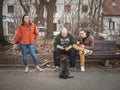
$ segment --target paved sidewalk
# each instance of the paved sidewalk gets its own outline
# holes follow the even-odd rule
[[[120,70],[115,70],[97,69],[87,69],[86,72],[82,72],[78,71],[74,72],[71,72],[71,75],[75,77],[74,78],[68,79],[62,79],[58,78],[58,72],[56,72],[52,69],[45,69],[45,71],[43,72],[37,72],[33,69],[32,68],[32,72],[28,73],[24,73],[24,69],[22,68],[17,69],[11,68],[0,68],[0,90],[120,90]]]

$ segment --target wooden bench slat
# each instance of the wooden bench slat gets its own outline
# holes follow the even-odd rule
[[[116,42],[114,41],[105,41],[99,40],[95,40],[94,50],[101,51],[112,51],[116,50]]]
[[[118,59],[120,60],[120,54],[117,54],[116,51],[117,47],[116,46],[116,42],[114,41],[108,41],[96,40],[95,42],[95,46],[93,51],[93,55],[87,56],[86,55],[86,59],[94,59],[98,60],[96,59],[106,60],[111,59],[109,60],[113,59],[111,60]],[[79,56],[78,51],[76,54],[76,57],[78,60]]]

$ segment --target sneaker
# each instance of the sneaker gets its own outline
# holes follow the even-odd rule
[[[29,68],[27,66],[25,69],[25,73],[28,73],[29,72]]]
[[[55,70],[55,71],[59,71],[60,70],[58,65],[57,67],[56,65]]]
[[[40,71],[40,72],[44,70],[38,66],[35,67],[36,71]]]
[[[81,67],[81,71],[84,72],[85,72],[85,67]]]
[[[84,54],[85,56],[89,54],[90,52],[91,51],[86,49],[84,52]]]

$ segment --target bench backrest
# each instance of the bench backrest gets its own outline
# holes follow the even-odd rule
[[[116,49],[116,42],[114,41],[108,41],[104,40],[106,41],[102,40],[95,40],[94,50],[97,51],[115,51]]]

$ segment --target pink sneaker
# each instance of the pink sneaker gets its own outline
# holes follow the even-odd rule
[[[35,67],[36,71],[40,71],[40,72],[44,70],[38,66]]]
[[[27,66],[25,69],[25,73],[28,73],[29,72],[29,68]]]

